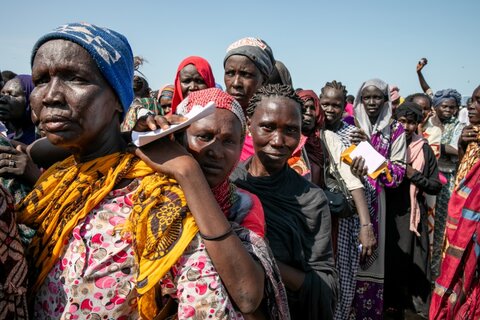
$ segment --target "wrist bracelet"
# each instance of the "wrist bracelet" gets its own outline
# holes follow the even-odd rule
[[[223,234],[219,236],[212,237],[208,236],[205,235],[200,232],[199,233],[200,237],[205,240],[212,241],[218,241],[222,240],[226,238],[231,234],[232,234],[233,230],[231,224],[227,231]]]
[[[371,226],[373,227],[373,224],[372,223],[368,223],[366,224],[361,224],[360,228],[361,226],[361,228]]]

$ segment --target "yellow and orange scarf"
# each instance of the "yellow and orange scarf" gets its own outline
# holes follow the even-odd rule
[[[107,196],[122,179],[143,178],[132,198],[133,206],[129,221],[123,226],[122,235],[131,237],[135,250],[138,266],[137,285],[139,313],[144,319],[153,319],[159,311],[156,304],[155,287],[172,266],[180,257],[197,232],[198,228],[187,206],[183,192],[176,181],[165,176],[156,173],[142,161],[133,155],[126,153],[115,153],[84,163],[77,164],[72,156],[51,167],[41,176],[34,189],[17,207],[18,221],[34,228],[37,232],[30,245],[29,252],[35,267],[39,272],[33,284],[34,292],[41,285],[68,243],[72,231],[79,222]]]

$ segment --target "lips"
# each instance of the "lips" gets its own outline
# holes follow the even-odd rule
[[[63,116],[57,115],[50,115],[41,121],[41,125],[42,129],[48,132],[52,132],[63,131],[67,129],[71,123],[72,121],[68,118]]]

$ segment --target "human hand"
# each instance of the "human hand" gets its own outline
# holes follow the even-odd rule
[[[169,129],[170,125],[179,124],[187,120],[188,119],[184,117],[179,115],[172,114],[174,115],[168,115],[162,116],[158,115],[152,116],[154,115],[146,115],[139,118],[138,119],[133,129],[134,131],[143,132],[148,131],[152,131],[160,128],[164,130]]]
[[[365,159],[362,157],[355,157],[352,161],[350,168],[353,175],[363,180],[363,178],[368,172],[368,167],[365,166]]]
[[[408,179],[411,179],[415,173],[416,171],[411,165],[407,164],[406,167],[406,175]]]
[[[32,185],[36,182],[41,173],[39,169],[28,155],[26,152],[22,151],[22,145],[18,145],[16,148],[9,146],[0,146],[0,176],[14,176],[23,178]]]
[[[360,257],[361,261],[364,261],[366,257],[371,256],[376,247],[377,243],[373,230],[373,226],[371,224],[367,224],[365,225],[361,225],[360,228],[358,237],[361,247]]]
[[[196,161],[186,149],[177,142],[169,139],[163,138],[150,143],[140,148],[137,148],[131,151],[147,164],[150,167],[156,171],[173,177],[178,180],[185,177],[197,167],[199,167]]]
[[[461,146],[465,149],[467,145],[471,142],[479,141],[479,133],[477,128],[472,125],[469,125],[464,127],[460,136],[458,143]]]
[[[357,129],[351,132],[350,135],[350,139],[351,143],[356,145],[363,141],[368,141],[368,137],[364,130],[362,129],[357,128]]]
[[[418,62],[416,68],[417,72],[421,72],[421,71],[424,67],[424,66],[428,64],[428,60],[425,58],[421,58]]]

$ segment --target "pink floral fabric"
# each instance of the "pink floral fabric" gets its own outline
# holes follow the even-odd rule
[[[122,189],[114,190],[83,220],[75,227],[70,238],[63,255],[55,264],[37,294],[34,307],[34,319],[138,319],[137,304],[137,295],[135,287],[136,266],[132,244],[123,239],[115,227],[124,222],[130,214],[132,205],[131,196],[140,183],[135,179],[130,185]]]
[[[211,260],[206,251],[205,246],[198,234],[192,241],[182,256],[167,275],[161,282],[161,288],[163,296],[169,295],[178,301],[178,319],[244,319],[243,315],[235,310],[229,298],[228,293],[215,269]]]

